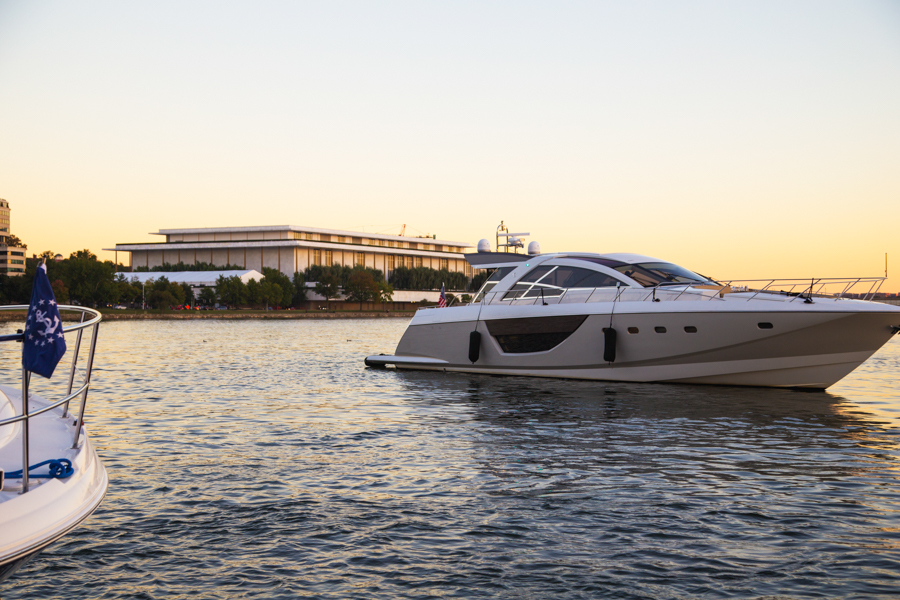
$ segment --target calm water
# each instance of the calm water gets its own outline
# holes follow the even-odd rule
[[[104,323],[87,427],[112,479],[107,498],[92,518],[23,569],[0,590],[1,598],[418,598],[457,597],[558,598],[885,597],[900,595],[900,392],[900,339],[895,339],[852,376],[826,393],[668,385],[616,384],[367,370],[361,362],[366,353],[393,352],[406,320],[341,321]],[[4,347],[0,378],[15,381],[15,360]]]

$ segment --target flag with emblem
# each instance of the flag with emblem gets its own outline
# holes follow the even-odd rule
[[[445,287],[443,283],[442,284],[438,306],[439,308],[443,308],[447,306],[447,304],[445,292]]]
[[[51,377],[58,363],[66,351],[66,346],[60,316],[47,272],[46,264],[42,264],[37,268],[34,279],[31,301],[24,332],[23,349],[23,367],[27,370],[47,378]]]

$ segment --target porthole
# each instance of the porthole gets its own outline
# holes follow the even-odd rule
[[[667,332],[665,331],[667,331],[665,327],[658,326],[653,329],[656,331],[654,332],[662,334]]]
[[[697,333],[697,327],[693,326],[685,326],[683,330],[687,333]]]
[[[761,322],[759,323],[758,324],[758,328],[761,329],[773,329],[773,324],[768,322]]]
[[[627,330],[629,334],[637,334],[639,333],[639,329],[636,327],[628,327]]]

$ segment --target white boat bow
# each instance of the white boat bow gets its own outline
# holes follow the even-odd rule
[[[7,578],[44,548],[77,526],[94,512],[103,500],[108,486],[107,473],[87,435],[83,422],[100,318],[99,312],[87,308],[59,306],[60,310],[74,310],[82,313],[82,323],[63,329],[67,333],[76,333],[67,392],[62,398],[50,401],[29,391],[29,375],[24,373],[22,390],[0,385],[0,466],[2,485],[0,495],[0,581]],[[91,329],[91,341],[82,383],[76,387],[74,375],[82,339],[82,332]],[[17,341],[21,334],[0,336],[0,341]],[[52,466],[57,466],[57,477],[44,477]],[[22,310],[28,307],[1,307],[5,310]],[[23,390],[28,390],[28,402],[23,404]],[[70,409],[70,405],[79,409],[76,415]]]

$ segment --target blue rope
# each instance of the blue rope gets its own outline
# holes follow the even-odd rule
[[[65,478],[75,474],[70,460],[65,458],[47,460],[29,467],[29,478]],[[21,478],[23,475],[23,470],[19,470],[5,473],[5,477],[11,479]],[[31,474],[30,472],[35,469],[45,465],[49,465],[49,473],[43,474]]]

